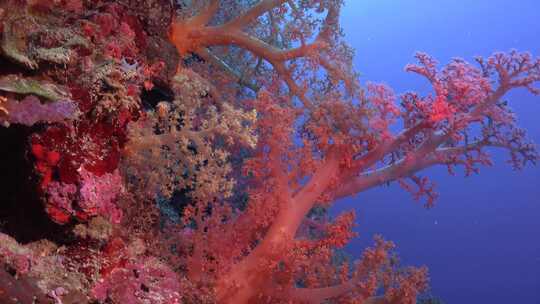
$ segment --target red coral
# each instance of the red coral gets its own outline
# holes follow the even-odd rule
[[[48,151],[40,144],[33,144],[31,147],[31,151],[33,155],[36,159],[36,167],[37,171],[41,174],[42,179],[41,184],[42,189],[46,187],[52,179],[53,171],[57,165],[61,158],[60,154],[56,151]]]

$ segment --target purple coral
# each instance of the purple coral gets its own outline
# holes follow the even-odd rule
[[[100,215],[111,220],[114,223],[119,223],[121,219],[122,215],[121,211],[115,203],[117,196],[124,191],[122,179],[117,169],[112,173],[107,173],[102,176],[97,176],[83,168],[82,167],[79,171],[82,183],[80,190],[80,194],[79,207],[86,213],[90,215]]]
[[[76,185],[56,182],[51,182],[47,188],[47,192],[49,196],[47,203],[47,210],[50,212],[55,211],[56,216],[51,218],[58,223],[62,224],[68,221],[70,216],[75,213],[72,207],[72,202],[76,197],[77,189]]]
[[[14,99],[8,98],[4,106],[9,114],[4,117],[0,117],[0,123],[4,124],[9,123],[21,124],[31,126],[39,122],[48,122],[46,123],[62,122],[66,120],[75,118],[78,111],[77,105],[72,100],[59,100],[59,101],[42,104],[37,96],[30,95],[19,101]]]
[[[108,173],[101,176],[96,176],[82,167],[79,171],[81,179],[79,188],[74,184],[51,182],[47,188],[48,199],[46,209],[51,214],[55,214],[50,218],[61,224],[68,222],[71,216],[75,216],[81,220],[85,220],[89,217],[100,215],[108,219],[113,223],[119,223],[122,217],[122,213],[115,203],[118,195],[124,190],[121,176],[117,170],[112,173]],[[72,204],[77,201],[76,207]]]

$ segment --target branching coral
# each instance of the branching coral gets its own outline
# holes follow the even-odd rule
[[[434,95],[422,98],[414,94],[403,95],[403,108],[396,105],[392,91],[382,85],[369,85],[367,92],[359,94],[359,102],[348,102],[342,92],[311,84],[314,95],[300,95],[275,63],[277,77],[286,82],[294,96],[303,102],[299,108],[293,100],[282,96],[278,80],[266,82],[267,89],[259,92],[257,100],[253,105],[260,115],[257,122],[259,141],[256,153],[247,163],[246,170],[254,179],[254,184],[250,187],[248,209],[236,217],[215,203],[209,215],[200,209],[189,210],[187,214],[195,223],[193,251],[188,266],[191,278],[198,280],[212,268],[216,273],[216,296],[219,303],[247,302],[260,297],[273,284],[279,289],[294,285],[298,278],[283,281],[282,276],[292,278],[298,266],[287,254],[300,244],[295,235],[304,218],[316,204],[326,203],[396,179],[417,197],[426,196],[430,207],[436,196],[429,181],[414,174],[433,165],[464,165],[468,172],[475,171],[478,165],[489,163],[483,151],[485,147],[507,147],[514,158],[533,162],[539,157],[522,137],[512,136],[506,141],[503,130],[514,125],[512,116],[500,100],[506,92],[516,87],[525,87],[536,93],[532,85],[540,80],[539,61],[527,54],[513,51],[508,54],[496,54],[485,61],[480,59],[481,70],[458,58],[438,72],[435,60],[424,54],[417,54],[420,64],[407,66],[407,70],[423,75],[433,84]],[[263,1],[218,26],[208,25],[219,9],[219,1],[213,1],[193,17],[174,24],[171,38],[181,53],[189,51],[200,53],[199,47],[234,44],[247,49],[273,63],[273,46],[252,42],[252,37],[238,30],[245,25],[260,22],[260,14],[272,15],[271,10],[293,8],[294,4],[271,1]],[[392,274],[407,292],[397,292],[393,284],[387,284],[386,299],[414,303],[416,293],[422,289],[425,274],[421,271],[414,271],[409,275]],[[319,294],[317,302],[345,294],[348,289],[337,286],[305,290],[305,294]],[[212,254],[233,241],[237,244],[234,252],[218,255]],[[389,130],[400,119],[406,128],[396,135]],[[479,138],[470,130],[479,123],[484,135]],[[327,234],[334,247],[346,240],[332,240],[333,234]],[[418,186],[418,191],[404,182],[408,177]],[[216,235],[231,235],[231,239],[217,240]],[[371,295],[368,286],[356,287]],[[298,50],[299,56],[307,56],[308,52]],[[328,9],[328,18],[337,10]],[[338,236],[346,237],[345,228]],[[217,218],[229,219],[221,224]],[[490,136],[495,132],[502,137]],[[501,142],[491,141],[497,137]]]
[[[257,73],[262,72],[263,60],[268,62],[288,88],[290,94],[295,95],[307,106],[312,102],[307,98],[314,87],[322,86],[327,90],[339,90],[337,84],[343,83],[351,95],[357,95],[357,86],[354,74],[350,69],[351,50],[341,39],[341,31],[338,22],[342,1],[310,2],[297,2],[278,0],[265,0],[247,8],[237,4],[237,10],[220,10],[220,0],[206,1],[207,6],[194,6],[195,12],[193,16],[185,15],[182,19],[178,18],[171,25],[170,40],[177,48],[180,56],[192,52],[228,72],[235,80],[253,90],[259,85],[253,85],[253,80],[258,81]],[[227,56],[228,50],[223,54],[219,48],[214,52],[212,47],[233,46],[249,51],[251,55],[240,52],[232,52],[232,64],[222,57]],[[238,72],[230,67],[237,65],[246,67]],[[320,74],[326,74],[328,79],[320,78]],[[249,63],[248,66],[238,61],[239,59]]]

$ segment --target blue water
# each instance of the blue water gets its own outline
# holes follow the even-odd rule
[[[357,212],[360,236],[347,247],[348,251],[356,255],[370,242],[374,234],[379,233],[396,243],[404,264],[427,265],[430,269],[431,293],[448,303],[488,303],[492,304],[527,303],[540,304],[540,167],[529,166],[522,171],[515,172],[505,161],[509,158],[504,152],[491,150],[495,163],[493,167],[483,168],[479,175],[465,178],[461,175],[450,177],[444,167],[430,169],[423,173],[435,180],[440,196],[434,209],[426,210],[407,193],[395,185],[375,189],[337,203],[332,213],[354,208]],[[342,15],[342,21],[348,41],[356,50],[355,68],[361,73],[363,83],[367,80],[388,83],[399,93],[409,90],[429,92],[428,82],[418,76],[404,72],[403,67],[414,60],[414,51],[426,51],[444,64],[454,57],[461,57],[471,61],[475,55],[488,56],[494,51],[507,51],[513,48],[540,56],[540,0],[348,0]],[[533,96],[523,90],[518,90],[506,96],[519,118],[519,125],[528,130],[529,137],[540,144],[540,96]]]

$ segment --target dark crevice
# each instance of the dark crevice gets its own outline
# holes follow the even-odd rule
[[[34,162],[29,153],[29,137],[38,127],[31,128],[17,125],[13,125],[8,128],[0,127],[0,231],[13,237],[22,244],[43,239],[48,239],[57,243],[66,243],[70,237],[69,228],[52,222],[44,210],[41,194],[39,188],[39,179],[34,172]]]
[[[158,103],[163,101],[168,102],[172,102],[174,99],[174,94],[170,88],[163,86],[155,85],[152,89],[148,91],[144,90],[141,94],[141,99],[144,110],[151,110],[155,109]]]

